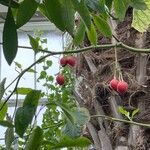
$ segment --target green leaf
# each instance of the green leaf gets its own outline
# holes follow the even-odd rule
[[[28,105],[31,106],[37,107],[39,99],[40,99],[41,95],[41,91],[39,90],[33,90],[29,92],[26,97],[23,104],[23,107]]]
[[[84,0],[80,0],[80,2],[77,0],[71,0],[73,5],[75,9],[80,15],[87,28],[89,28],[90,30],[91,24],[91,20],[90,13],[88,9],[85,4],[85,1]]]
[[[33,73],[37,73],[34,69],[30,68],[27,72]]]
[[[75,12],[73,8],[73,6],[71,2],[71,0],[61,0],[63,5],[62,4],[63,12],[63,19],[65,26],[66,31],[73,37],[74,35],[74,21],[75,17],[74,19],[75,13],[74,15]]]
[[[34,38],[30,35],[28,35],[30,41],[30,45],[31,45],[33,50],[36,52],[38,52],[39,42],[40,41]]]
[[[146,3],[147,8],[148,9],[144,10],[133,9],[133,14],[132,27],[136,29],[137,31],[142,32],[146,32],[149,27],[150,23],[150,16],[149,18],[150,14],[150,1],[148,0],[144,0],[145,4]]]
[[[61,31],[65,31],[65,26],[62,15],[63,13],[62,5],[60,1],[61,0],[45,0],[43,4],[40,5],[40,9],[45,16],[58,27]]]
[[[4,106],[3,106],[3,102],[0,102],[0,107],[1,109],[2,105],[3,107],[2,110],[0,110],[0,120],[3,120],[5,118],[7,111],[8,107],[6,103]]]
[[[36,107],[32,106],[28,105],[30,106],[19,107],[16,112],[15,119],[15,131],[20,137],[24,137],[23,136],[29,124],[31,123],[36,110]]]
[[[5,87],[4,87],[6,80],[6,78],[4,78],[0,84],[0,102],[3,96],[5,91]]]
[[[88,38],[92,44],[96,46],[97,42],[97,34],[95,28],[93,24],[92,23],[90,29],[87,28],[87,34]]]
[[[105,0],[85,0],[86,5],[93,11],[95,12],[96,11],[100,13],[106,12],[105,11]],[[109,0],[107,0],[107,1],[108,1]]]
[[[69,121],[68,121],[64,127],[62,131],[62,133],[68,136],[73,138],[78,137],[80,136],[81,132],[82,131],[81,126],[80,126],[76,124],[74,124]]]
[[[131,119],[132,118],[139,112],[139,108],[138,108],[134,110],[133,111],[131,115]]]
[[[43,14],[52,22],[62,31],[66,31],[65,30],[73,36],[74,24],[74,10],[72,5],[71,0],[45,0],[43,4],[40,5],[40,9]]]
[[[123,108],[124,107],[119,106],[119,112],[124,115],[130,120],[131,120],[130,113]]]
[[[112,7],[112,4],[113,0],[106,0],[105,3],[106,5],[109,9],[110,11]]]
[[[12,128],[7,128],[6,132],[5,133],[5,140],[6,150],[11,150],[11,146],[13,141],[14,141],[15,137],[14,136],[14,129]]]
[[[73,41],[75,45],[76,46],[80,45],[83,41],[85,36],[85,25],[81,19],[81,21],[79,27],[76,33]]]
[[[15,130],[17,134],[21,137],[23,137],[23,135],[25,132],[28,126],[31,122],[35,113],[36,109],[38,105],[38,102],[41,96],[41,92],[37,90],[33,90],[29,92],[26,97],[23,104],[23,107],[18,108],[16,112],[15,119]]]
[[[37,126],[33,131],[28,141],[28,142],[25,147],[25,150],[38,150],[39,149],[43,139],[43,130],[39,127]]]
[[[14,61],[16,67],[19,67],[17,68],[22,69],[22,65],[19,63]]]
[[[99,31],[105,36],[110,38],[112,36],[112,32],[110,27],[106,21],[102,18],[96,15],[93,15],[94,22]]]
[[[61,138],[60,141],[57,141],[59,142],[50,147],[52,150],[55,149],[66,148],[81,147],[87,147],[91,144],[90,140],[84,137],[74,138],[72,138],[65,136]]]
[[[7,6],[9,6],[10,0],[0,0],[0,4]],[[18,8],[19,7],[19,3],[15,1],[11,1],[11,7],[14,8]]]
[[[119,112],[124,115],[127,115],[128,114],[128,110],[127,112],[123,107],[119,106]]]
[[[47,60],[46,63],[48,67],[52,66],[52,62],[53,63],[51,60]]]
[[[72,115],[72,113],[70,109],[71,108],[66,107],[68,106],[63,103],[57,102],[53,102],[53,103],[61,108],[68,119],[71,123],[74,123],[74,119]]]
[[[33,90],[31,88],[19,87],[18,86],[17,91],[16,93],[22,95],[26,95]]]
[[[10,122],[5,120],[0,120],[0,125],[2,126],[11,128],[15,126]]]
[[[36,11],[38,6],[38,3],[34,0],[24,0],[24,1],[20,3],[20,5],[18,9],[17,16],[16,20],[17,28],[19,28],[25,24],[29,21]]]
[[[90,120],[90,116],[89,112],[86,108],[80,107],[82,108],[76,108],[75,111],[74,109],[72,113],[76,124],[83,126],[84,125]]]
[[[147,7],[144,1],[146,0],[130,0],[130,4],[133,8],[141,10],[146,10],[147,8]]]
[[[123,21],[126,13],[127,8],[128,10],[130,0],[114,0],[114,8],[116,15],[117,18],[121,21]]]
[[[38,79],[45,79],[47,75],[46,70],[45,72],[44,70],[40,72],[40,75]]]
[[[6,60],[9,65],[11,65],[11,64],[15,57],[17,53],[18,44],[18,40],[17,31],[14,19],[12,13],[11,8],[9,8],[7,14],[4,26],[3,33],[3,52]]]

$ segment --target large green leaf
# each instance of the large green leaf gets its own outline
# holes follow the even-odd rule
[[[126,11],[129,6],[129,4],[130,0],[114,0],[114,8],[116,15],[117,18],[121,21],[123,21],[126,13]]]
[[[5,58],[9,65],[11,65],[11,64],[15,57],[17,53],[18,43],[18,39],[16,26],[12,13],[11,8],[9,8],[7,13],[6,20],[4,25],[3,34],[3,50]]]
[[[62,16],[63,12],[62,5],[60,1],[61,0],[45,0],[43,4],[40,5],[40,6],[42,13],[44,13],[45,16],[59,28],[60,30],[65,31],[65,24]]]
[[[41,95],[41,91],[39,90],[33,90],[29,92],[26,97],[23,104],[23,108],[25,106],[32,106],[37,107],[39,99],[40,99]]]
[[[84,0],[80,0],[80,2],[77,0],[71,0],[75,9],[80,15],[84,22],[88,29],[89,28],[90,30],[91,24],[91,19],[89,11],[85,4],[85,1]]]
[[[32,91],[32,89],[31,88],[19,87],[18,86],[16,93],[22,95],[27,95],[28,93]]]
[[[3,120],[5,118],[7,111],[8,107],[6,103],[4,106],[2,101],[1,103],[0,101],[0,108],[3,106],[3,107],[0,111],[0,120]]]
[[[100,2],[102,1],[96,0],[85,0],[86,5],[91,9],[89,10],[95,11],[102,12],[102,10],[100,6]]]
[[[36,107],[30,106],[27,106],[23,107],[19,107],[16,112],[15,119],[15,132],[21,137],[23,137],[23,135],[25,132],[29,124],[31,123],[36,110]]]
[[[74,10],[72,5],[71,0],[54,0],[48,1],[50,0],[45,0],[43,4],[40,5],[40,11],[52,22],[62,31],[66,31],[65,30],[73,36],[74,26]]]
[[[85,25],[81,19],[81,21],[79,27],[76,33],[73,41],[76,46],[80,45],[83,41],[85,36]]]
[[[14,129],[12,128],[7,128],[6,132],[5,133],[5,140],[6,150],[11,150],[11,146],[13,141],[14,141],[15,137],[14,136]]]
[[[37,126],[33,131],[28,141],[28,142],[25,147],[25,150],[38,150],[40,147],[41,143],[43,139],[43,130],[39,127]]]
[[[70,148],[77,147],[75,148],[80,147],[87,147],[91,144],[90,140],[84,137],[74,138],[72,138],[65,136],[61,138],[58,142],[59,143],[55,143],[53,146],[49,146],[49,150],[51,149],[51,150],[55,149],[66,148]]]
[[[21,27],[22,26],[28,22],[34,14],[36,12],[38,5],[38,3],[34,0],[24,0],[24,1],[20,3],[20,5],[18,9],[16,20],[17,28]]]
[[[93,15],[94,22],[99,31],[105,36],[107,37],[111,37],[112,36],[112,32],[110,27],[106,21],[102,18],[96,15]]]
[[[63,5],[62,4],[63,8],[63,20],[65,24],[65,28],[68,33],[73,37],[74,35],[74,21],[75,17],[74,19],[75,13],[74,15],[75,12],[73,8],[73,6],[71,2],[71,0],[61,0]]]
[[[80,135],[82,130],[81,126],[80,126],[77,124],[71,123],[69,120],[64,127],[62,131],[63,133],[64,134],[68,136],[73,138],[81,136]]]
[[[148,0],[144,0],[145,4],[146,4],[147,8],[146,10],[141,10],[135,9],[133,10],[133,14],[132,27],[136,29],[137,31],[142,32],[146,32],[148,28],[150,25],[150,16],[149,18],[150,14],[150,1]]]
[[[23,135],[25,132],[28,126],[32,121],[34,115],[37,107],[38,106],[38,102],[40,98],[41,94],[41,92],[37,90],[32,90],[32,91],[28,93],[24,101],[23,106],[23,107],[18,108],[16,112],[15,119],[15,130],[17,134],[21,137],[23,137]]]
[[[96,46],[97,42],[97,34],[95,28],[95,27],[92,23],[90,29],[87,28],[87,32],[86,30],[88,38],[92,44]]]
[[[147,7],[145,1],[146,0],[130,0],[130,4],[133,8],[143,10],[147,9]]]
[[[69,107],[68,109],[68,106],[66,104],[58,102],[53,102],[54,105],[58,106],[62,109],[68,120],[72,123],[74,123],[74,119],[72,115],[72,111],[71,111]]]
[[[0,102],[4,94],[5,90],[4,86],[6,81],[6,78],[4,78],[0,84]]]
[[[106,5],[109,9],[110,11],[112,6],[113,1],[114,0],[106,0],[105,3]]]
[[[10,0],[0,0],[0,4],[7,6],[9,6]],[[11,3],[11,7],[16,8],[20,7],[19,6],[19,2],[18,4],[17,2],[12,0]]]
[[[72,114],[74,118],[76,124],[83,126],[84,125],[90,120],[90,116],[89,112],[86,108],[80,107],[82,108],[76,108],[76,109],[72,111]]]

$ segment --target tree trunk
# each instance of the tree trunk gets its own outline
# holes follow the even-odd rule
[[[139,54],[131,53],[124,49],[119,49],[117,52],[118,58],[118,62],[120,66],[123,78],[129,85],[129,89],[124,95],[120,95],[118,92],[114,91],[109,87],[109,83],[112,78],[113,80],[114,74],[115,54],[114,49],[109,49],[105,50],[95,50],[82,54],[84,53],[78,55],[79,60],[80,64],[78,65],[77,72],[77,79],[78,77],[76,88],[74,94],[80,106],[85,107],[90,111],[90,115],[104,115],[113,117],[121,119],[129,120],[118,111],[119,106],[122,106],[127,111],[131,113],[135,108],[139,108],[139,113],[132,119],[135,121],[146,123],[150,121],[150,117],[149,108],[150,104],[149,100],[150,96],[149,92],[150,92],[149,80],[150,70],[149,56],[146,54]],[[150,137],[148,133],[149,129],[135,125],[132,125],[124,123],[108,121],[103,118],[97,117],[99,118],[92,118],[87,126],[88,137],[92,140],[96,150],[150,150]],[[104,37],[100,34],[99,40],[99,44],[116,43],[116,39],[130,46],[141,48],[145,48],[149,36],[148,33],[142,34],[139,33],[131,27],[132,16],[130,12],[128,12],[124,22],[116,24],[117,23],[110,19],[110,24],[113,30],[113,35],[116,37],[111,40]]]

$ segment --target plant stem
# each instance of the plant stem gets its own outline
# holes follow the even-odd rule
[[[131,124],[132,124],[145,127],[150,128],[150,124],[141,123],[127,120],[123,119],[115,118],[109,116],[101,115],[92,115],[91,118],[95,118],[100,117],[106,119],[104,120],[108,120],[120,122]]]

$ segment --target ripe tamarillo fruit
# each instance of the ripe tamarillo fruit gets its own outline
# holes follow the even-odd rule
[[[117,86],[117,91],[121,94],[125,94],[123,93],[127,92],[128,88],[128,83],[124,81],[119,81],[118,85]]]
[[[63,85],[65,83],[65,79],[63,75],[62,74],[58,74],[56,78],[56,80],[59,85]]]
[[[72,56],[68,56],[67,59],[67,64],[68,64],[73,67],[75,66],[76,62],[76,58]]]
[[[113,90],[117,91],[117,86],[119,82],[117,79],[112,79],[110,82],[110,86]]]
[[[62,57],[60,60],[60,64],[62,67],[66,66],[67,62],[67,57]]]

